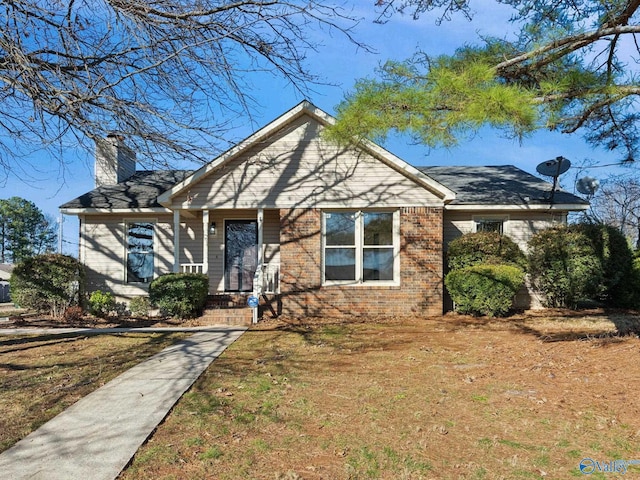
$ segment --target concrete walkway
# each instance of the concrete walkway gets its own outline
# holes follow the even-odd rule
[[[0,479],[59,480],[82,479],[113,480],[128,463],[138,449],[165,417],[176,402],[210,364],[217,357],[247,329],[243,327],[207,327],[125,372],[110,382],[82,399],[0,455]],[[89,329],[74,329],[87,334]],[[101,333],[111,333],[102,328]]]

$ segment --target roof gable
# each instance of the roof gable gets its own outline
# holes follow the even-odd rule
[[[261,144],[289,128],[294,128],[301,121],[301,117],[306,116],[323,127],[332,124],[335,119],[309,102],[304,101],[253,134],[243,141],[174,186],[159,196],[158,202],[167,207],[171,206],[174,198],[189,191],[209,176],[226,168],[240,168],[240,162],[234,162]],[[407,179],[415,185],[427,190],[442,201],[448,201],[454,198],[454,193],[449,189],[374,143],[366,140],[357,145],[360,149],[392,169]]]

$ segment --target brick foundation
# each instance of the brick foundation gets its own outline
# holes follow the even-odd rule
[[[283,314],[293,316],[315,316],[336,317],[441,315],[443,310],[443,284],[442,257],[443,209],[428,207],[409,207],[400,209],[400,286],[376,286],[370,283],[356,286],[321,286],[322,241],[321,236],[321,209],[280,210],[280,253],[282,304]]]

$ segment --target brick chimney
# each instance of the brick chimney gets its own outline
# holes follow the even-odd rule
[[[125,145],[123,137],[115,134],[110,134],[104,139],[100,139],[96,140],[95,156],[95,186],[114,185],[123,182],[132,176],[136,170],[136,153]]]

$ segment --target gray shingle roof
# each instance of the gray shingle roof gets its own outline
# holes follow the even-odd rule
[[[416,167],[422,172],[455,192],[457,197],[449,204],[454,205],[503,205],[548,204],[552,187],[552,183],[547,182],[512,165],[501,166],[440,166]],[[554,204],[577,204],[584,205],[589,204],[584,199],[562,190],[556,190],[554,197]]]
[[[80,209],[84,208],[99,209],[124,209],[155,208],[162,207],[157,201],[157,197],[194,172],[187,170],[167,170],[165,171],[139,171],[122,183],[115,185],[101,186],[78,197],[60,206],[64,209]]]
[[[505,205],[548,204],[552,184],[511,165],[504,166],[442,166],[416,167],[422,172],[455,192],[457,197],[449,204],[456,205]],[[194,172],[187,170],[167,170],[165,171],[139,171],[129,179],[117,185],[103,186],[86,193],[79,197],[64,204],[59,208],[68,209],[138,209],[163,207],[157,202],[157,197]],[[561,190],[555,193],[554,204],[574,204],[587,205],[586,200]]]

